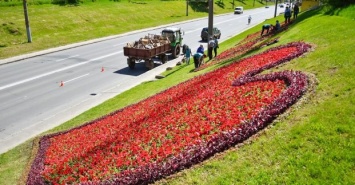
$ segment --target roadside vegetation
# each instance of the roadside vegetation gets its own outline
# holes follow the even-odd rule
[[[188,9],[188,16],[186,16],[186,1],[166,1],[152,0],[148,1],[138,0],[131,0],[113,1],[109,0],[91,1],[83,1],[78,6],[66,5],[50,4],[45,1],[41,1],[33,0],[28,2],[28,13],[32,38],[32,42],[28,43],[27,35],[24,17],[24,12],[21,1],[0,2],[0,59],[6,58],[37,51],[89,40],[111,36],[145,28],[158,26],[197,18],[206,17],[208,14],[207,4],[204,2],[190,2]],[[232,1],[215,1],[214,10],[215,14],[232,13],[234,10]],[[243,5],[247,9],[253,8],[254,4],[252,0],[247,0],[243,1],[234,1],[235,6]],[[260,7],[265,4],[255,1],[255,7]],[[9,4],[13,6],[4,6]]]
[[[306,102],[293,108],[288,114],[248,141],[191,168],[175,175],[171,178],[161,180],[156,184],[355,184],[355,106],[355,79],[354,75],[355,41],[353,37],[355,31],[352,26],[355,18],[355,5],[340,9],[318,9],[300,14],[297,20],[284,32],[280,33],[275,37],[280,37],[278,43],[249,54],[255,54],[274,46],[300,40],[314,45],[314,50],[303,57],[295,59],[288,63],[266,72],[286,70],[298,70],[314,75],[318,82],[315,90]],[[47,133],[55,132],[71,128],[136,102],[195,76],[215,69],[218,65],[193,73],[193,64],[176,66],[172,71],[168,71],[163,74],[167,77],[160,80],[146,82],[113,98],[98,106],[82,114]],[[0,184],[23,184],[34,144],[37,139],[32,139],[0,156]],[[260,31],[261,26],[257,26],[220,44],[219,53],[233,46],[248,35]],[[283,20],[283,16],[265,22],[272,23],[277,19]],[[142,94],[142,91],[149,93]],[[184,12],[179,15],[184,16]]]

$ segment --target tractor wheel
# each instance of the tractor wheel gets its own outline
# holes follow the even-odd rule
[[[173,50],[172,54],[173,58],[177,58],[180,53],[180,44],[178,44],[174,47],[176,48],[173,48]]]

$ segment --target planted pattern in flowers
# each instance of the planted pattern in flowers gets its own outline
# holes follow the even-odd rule
[[[85,184],[145,184],[159,179],[195,164],[244,140],[264,127],[295,102],[304,93],[307,86],[307,77],[303,73],[290,71],[254,76],[262,71],[290,60],[301,55],[310,49],[310,45],[300,42],[296,42],[268,50],[262,53],[242,60],[190,80],[173,87],[133,105],[129,106],[86,124],[68,131],[46,136],[41,138],[39,151],[30,171],[27,184],[70,184],[74,183]]]

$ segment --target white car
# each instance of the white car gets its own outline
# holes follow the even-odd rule
[[[236,7],[234,11],[234,14],[243,14],[243,7]]]

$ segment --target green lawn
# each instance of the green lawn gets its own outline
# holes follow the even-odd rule
[[[285,65],[269,71],[290,70],[300,70],[315,75],[319,83],[314,91],[304,103],[296,107],[284,118],[279,120],[268,128],[242,145],[236,147],[198,166],[180,173],[170,180],[164,179],[158,184],[355,184],[355,178],[355,105],[355,79],[354,75],[355,67],[355,39],[351,39],[355,32],[350,25],[353,24],[355,16],[355,6],[340,11],[338,16],[330,16],[319,10],[312,11],[302,14],[294,25],[284,33],[280,34],[280,44],[301,40],[314,45],[314,51]],[[223,44],[223,48],[230,46],[241,38],[236,37]]]
[[[295,41],[302,40],[313,45],[315,50],[304,56],[266,72],[285,70],[299,70],[314,75],[317,81],[314,91],[307,95],[307,99],[295,106],[285,115],[259,134],[246,142],[216,156],[209,160],[157,183],[158,184],[355,184],[355,105],[355,79],[354,75],[355,65],[355,29],[353,29],[355,14],[355,6],[328,12],[323,8],[300,14],[296,22],[287,30],[279,34],[280,40],[275,46]],[[165,72],[166,78],[159,80],[144,83],[84,113],[56,128],[49,132],[68,129],[140,100],[195,76],[214,69],[215,66],[196,73],[192,72],[193,64],[174,67],[172,71]],[[23,184],[23,175],[30,160],[33,140],[29,141],[4,154],[0,155],[0,184]],[[236,44],[247,35],[259,31],[260,25],[229,40],[220,44],[220,52]],[[141,94],[142,90],[149,94]],[[267,49],[267,47],[255,52]]]

